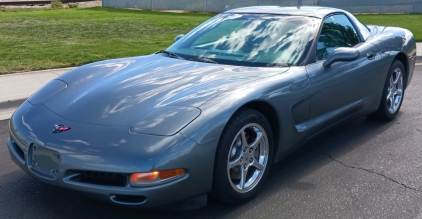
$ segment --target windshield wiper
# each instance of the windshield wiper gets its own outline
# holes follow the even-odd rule
[[[290,67],[291,65],[287,63],[269,63],[265,66],[268,67]]]
[[[208,63],[219,64],[217,62],[211,59],[203,57],[199,57],[198,60],[204,62]]]
[[[169,57],[174,58],[185,60],[184,58],[172,52],[164,50],[162,50],[157,52],[154,54],[158,54],[163,53],[168,55]]]

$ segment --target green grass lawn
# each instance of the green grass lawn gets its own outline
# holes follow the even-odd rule
[[[379,14],[381,15],[375,14],[358,14],[360,15],[355,15],[362,23],[386,26],[393,26],[405,28],[411,30],[417,42],[422,42],[422,14]]]
[[[212,16],[211,14],[189,13],[169,13],[121,9],[99,8],[77,8],[73,9],[49,10],[20,10],[8,12],[0,12],[0,74],[26,70],[33,70],[75,66],[100,60],[122,57],[135,56],[147,54],[164,49],[171,45],[175,36],[181,33],[185,33]],[[422,42],[422,14],[412,14],[410,15],[359,15],[357,16],[363,23],[403,27],[412,30],[417,40]]]
[[[41,10],[6,12],[0,12],[0,73],[7,73],[25,70],[32,70],[76,66],[100,60],[148,54],[164,49],[171,45],[175,36],[181,33],[186,33],[213,15],[207,14],[190,13],[192,14],[163,13],[135,10],[100,8],[96,8],[49,10]]]

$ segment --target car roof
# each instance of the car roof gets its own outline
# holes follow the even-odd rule
[[[333,13],[340,12],[344,12],[344,10],[334,8],[326,7],[309,6],[293,7],[270,6],[255,6],[251,7],[245,7],[233,9],[223,13],[246,13],[269,14],[275,14],[290,15],[307,16],[312,17],[323,18],[327,15]]]

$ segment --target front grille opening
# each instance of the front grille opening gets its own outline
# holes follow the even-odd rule
[[[146,201],[146,197],[144,196],[126,195],[124,195],[114,194],[110,196],[110,197],[113,202],[119,203],[136,204],[141,204]]]
[[[92,171],[73,171],[75,170],[71,171],[66,175],[75,175],[68,180],[72,181],[90,184],[99,185],[114,186],[125,187],[127,184],[127,177],[125,174],[117,173],[104,172]]]
[[[16,143],[12,137],[10,137],[11,143],[12,148],[17,156],[23,161],[25,161],[25,156],[23,151]]]

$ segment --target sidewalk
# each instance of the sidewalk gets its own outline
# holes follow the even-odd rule
[[[0,75],[0,120],[9,119],[15,109],[31,95],[45,84],[56,77],[74,68],[64,68],[62,69],[55,69],[38,71],[34,71],[18,73],[2,75]],[[420,63],[416,65],[422,65],[422,43],[417,43],[417,62]]]

